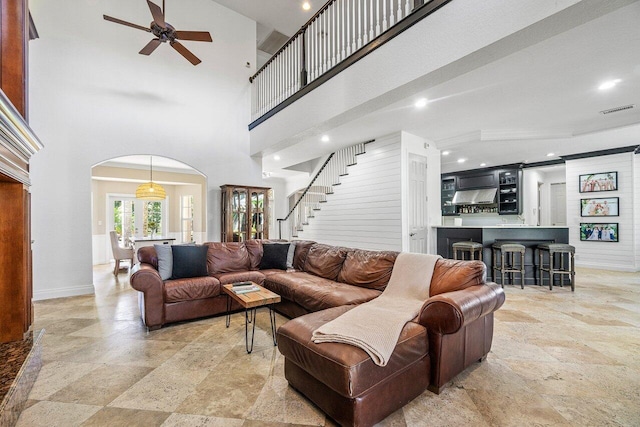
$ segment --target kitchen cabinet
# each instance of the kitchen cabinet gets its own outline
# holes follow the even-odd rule
[[[513,215],[520,214],[520,200],[521,196],[520,185],[520,171],[516,170],[506,170],[499,173],[498,202],[498,213],[502,215]]]
[[[452,204],[452,201],[456,190],[456,186],[455,177],[450,177],[444,178],[443,176],[441,183],[441,199],[442,215],[447,216],[457,215],[457,210],[456,206]]]

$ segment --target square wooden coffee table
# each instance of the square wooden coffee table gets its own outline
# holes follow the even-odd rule
[[[267,305],[270,315],[271,327],[274,346],[277,345],[276,338],[276,323],[275,314],[272,305],[281,301],[281,297],[277,294],[264,288],[252,281],[251,284],[260,289],[256,291],[238,294],[233,290],[233,284],[227,284],[223,285],[223,290],[227,295],[226,328],[230,326],[231,304],[232,299],[239,303],[245,310],[245,344],[247,353],[252,353],[255,331],[256,309]],[[252,323],[251,341],[249,346],[248,325]]]

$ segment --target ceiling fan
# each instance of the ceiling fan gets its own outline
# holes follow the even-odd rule
[[[149,32],[155,36],[139,53],[143,55],[150,55],[161,43],[168,42],[174,49],[195,66],[202,61],[198,58],[177,40],[184,40],[208,42],[212,42],[212,38],[209,32],[203,31],[178,31],[164,19],[165,4],[164,0],[162,8],[150,1],[146,0],[153,18],[149,28],[148,28],[105,15],[102,16],[105,20]]]

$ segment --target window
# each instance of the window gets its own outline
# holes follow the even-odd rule
[[[182,242],[185,243],[193,242],[194,240],[193,224],[194,210],[194,203],[192,195],[185,195],[181,197],[181,204],[180,208],[181,212],[181,226]]]

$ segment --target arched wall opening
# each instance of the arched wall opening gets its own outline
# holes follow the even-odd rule
[[[120,239],[121,245],[125,246],[132,241],[152,238],[169,239],[175,244],[192,242],[203,243],[207,238],[207,176],[189,165],[177,160],[161,156],[139,155],[129,155],[109,159],[94,165],[91,170],[92,265],[105,264],[113,260],[109,232],[116,231]],[[150,181],[151,177],[150,163],[152,159],[153,165],[153,182],[162,186],[166,192],[166,198],[161,201],[148,201],[135,198],[136,190],[139,185]]]

